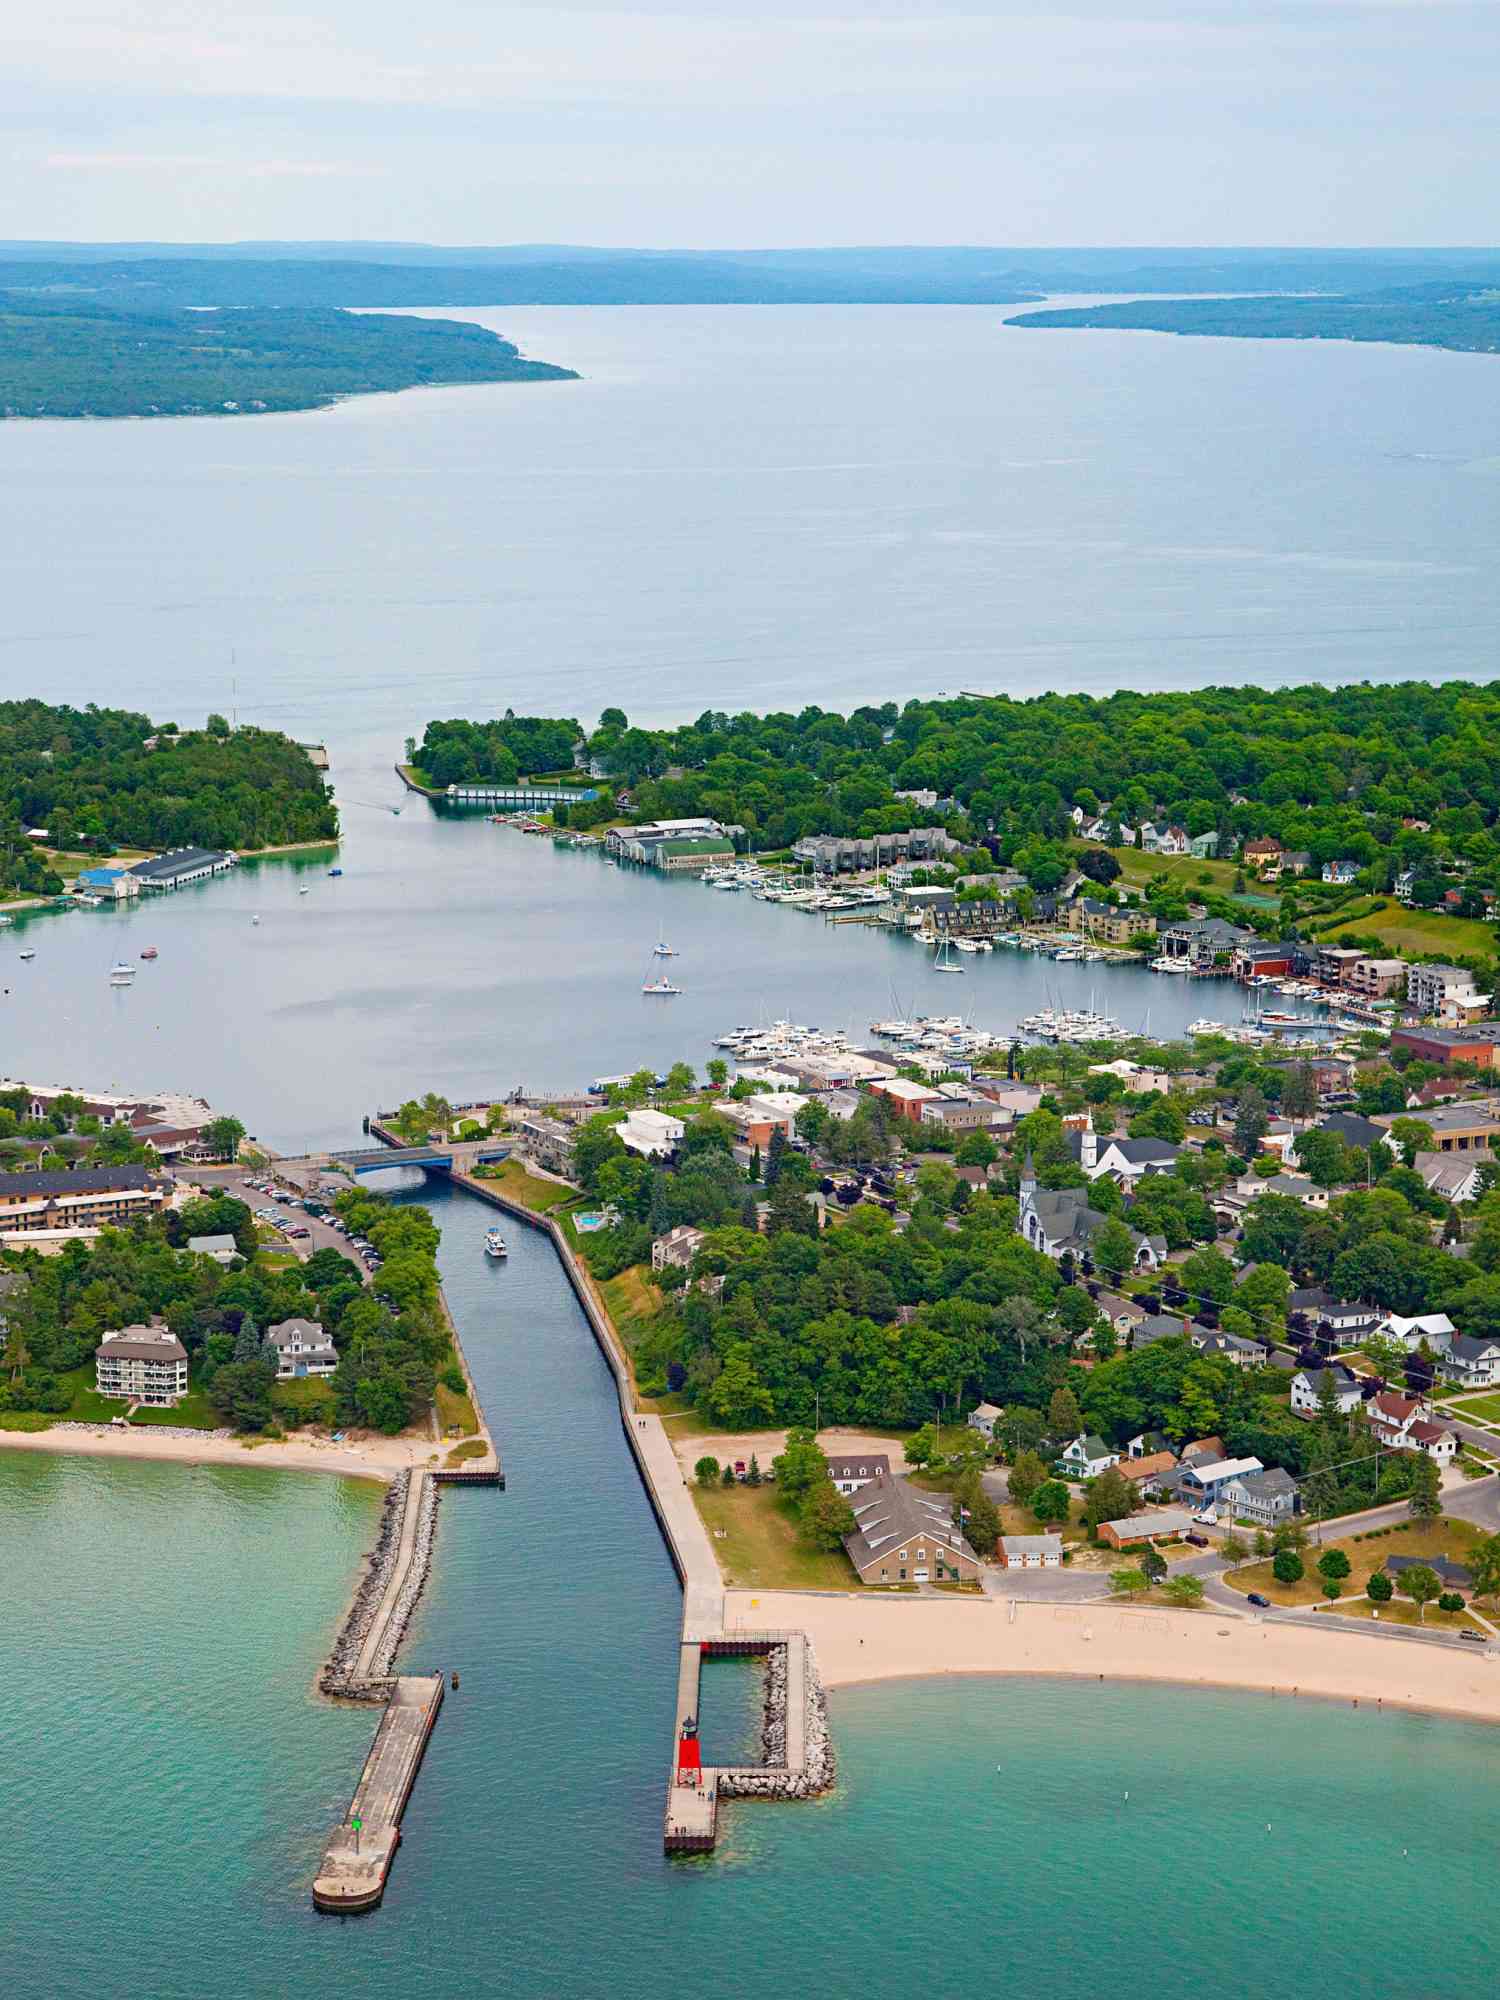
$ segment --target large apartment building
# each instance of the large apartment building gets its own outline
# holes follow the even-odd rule
[[[13,1172],[0,1174],[0,1243],[39,1245],[96,1234],[105,1227],[120,1227],[158,1212],[168,1201],[172,1182],[142,1166],[85,1168],[70,1172]]]
[[[106,1334],[96,1351],[96,1390],[101,1396],[134,1401],[157,1407],[173,1407],[188,1391],[188,1361],[185,1347],[164,1327],[135,1326]]]

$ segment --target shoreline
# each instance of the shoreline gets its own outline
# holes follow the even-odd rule
[[[1460,1720],[1500,1724],[1500,1670],[1487,1650],[1396,1642],[1378,1635],[1332,1629],[1325,1632],[1211,1609],[1188,1612],[994,1598],[944,1600],[842,1597],[735,1589],[726,1593],[726,1624],[752,1625],[767,1618],[767,1599],[775,1598],[774,1622],[804,1628],[816,1646],[825,1686],[831,1691],[879,1682],[1012,1675],[1098,1682],[1125,1682],[1331,1700],[1347,1705],[1402,1709]]]
[[[150,1436],[150,1427],[121,1432],[107,1428],[73,1431],[54,1427],[48,1430],[25,1432],[0,1429],[0,1448],[57,1452],[127,1461],[137,1460],[194,1465],[262,1466],[276,1471],[325,1473],[389,1483],[403,1471],[429,1468],[429,1461],[441,1457],[429,1440],[384,1440],[339,1446],[292,1440],[247,1443],[238,1438]]]

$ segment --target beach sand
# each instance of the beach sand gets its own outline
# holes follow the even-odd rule
[[[337,1445],[306,1440],[247,1442],[234,1438],[164,1436],[143,1425],[127,1431],[54,1429],[37,1432],[0,1431],[0,1449],[82,1453],[102,1457],[198,1464],[251,1465],[275,1470],[314,1471],[387,1481],[407,1466],[436,1464],[442,1454],[429,1438],[373,1438]]]
[[[1216,1611],[1179,1612],[1108,1605],[1065,1605],[992,1598],[889,1597],[735,1590],[725,1596],[727,1629],[804,1629],[814,1642],[823,1682],[830,1688],[880,1680],[963,1674],[1041,1674],[1110,1681],[1155,1681],[1408,1708],[1491,1722],[1500,1721],[1500,1654],[1475,1646],[1440,1646],[1337,1629],[1326,1631]]]

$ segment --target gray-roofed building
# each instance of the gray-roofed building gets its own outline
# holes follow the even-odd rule
[[[998,1547],[1000,1566],[1007,1569],[1043,1569],[1061,1567],[1064,1542],[1060,1534],[1044,1533],[1035,1535],[1007,1535],[999,1538]]]
[[[1133,1544],[1179,1538],[1192,1527],[1192,1516],[1186,1509],[1169,1508],[1139,1514],[1100,1524],[1098,1535],[1108,1545],[1117,1549]]]
[[[1084,1191],[1077,1189],[1050,1190],[1039,1187],[1029,1155],[1020,1181],[1018,1221],[1022,1235],[1033,1248],[1058,1261],[1066,1254],[1081,1258],[1088,1255],[1094,1235],[1112,1218],[1091,1206]],[[1166,1242],[1160,1235],[1146,1235],[1131,1229],[1135,1269],[1156,1269],[1166,1257]]]
[[[1335,1365],[1327,1368],[1301,1371],[1293,1377],[1291,1385],[1290,1408],[1294,1414],[1315,1418],[1320,1412],[1325,1389],[1331,1393],[1339,1413],[1346,1414],[1357,1407],[1363,1399],[1360,1378],[1341,1365]]]
[[[339,1358],[326,1331],[318,1323],[295,1317],[271,1326],[266,1335],[266,1344],[275,1352],[277,1380],[327,1376],[335,1373]]]
[[[980,1575],[980,1560],[950,1520],[951,1502],[923,1495],[901,1479],[885,1473],[860,1489],[851,1502],[857,1528],[843,1542],[852,1564],[864,1582],[880,1588],[942,1580],[975,1580]]]
[[[1274,1467],[1239,1475],[1228,1481],[1222,1490],[1222,1499],[1233,1517],[1249,1519],[1258,1525],[1273,1524],[1296,1514],[1300,1508],[1300,1495],[1296,1480],[1283,1468]]]
[[[1131,1334],[1131,1346],[1133,1351],[1138,1351],[1161,1340],[1174,1338],[1185,1339],[1189,1337],[1189,1327],[1182,1317],[1165,1314],[1150,1314],[1141,1319],[1135,1326]]]
[[[857,1452],[827,1456],[828,1475],[840,1493],[847,1496],[880,1477],[890,1477],[890,1462],[887,1453]]]
[[[157,891],[174,890],[193,882],[226,872],[235,866],[237,858],[233,853],[190,846],[169,851],[155,858],[134,864],[129,871],[143,889]]]
[[[71,1172],[0,1173],[0,1241],[19,1244],[95,1234],[102,1228],[122,1226],[137,1217],[153,1215],[167,1202],[172,1183],[141,1165],[81,1169]]]
[[[217,1233],[189,1237],[187,1247],[191,1253],[207,1256],[222,1265],[229,1265],[240,1253],[234,1235],[225,1233]]]
[[[1004,1408],[982,1400],[969,1414],[966,1421],[968,1426],[987,1439],[993,1439],[996,1426],[1004,1416]]]
[[[1440,1556],[1409,1556],[1393,1555],[1385,1559],[1382,1569],[1396,1581],[1407,1571],[1417,1567],[1427,1567],[1433,1570],[1447,1590],[1468,1591],[1473,1589],[1473,1574],[1467,1567]]]
[[[1313,1129],[1339,1137],[1347,1146],[1367,1149],[1371,1146],[1383,1142],[1386,1131],[1370,1119],[1351,1112],[1333,1112],[1322,1119]]]
[[[181,1400],[188,1390],[188,1362],[185,1347],[165,1328],[139,1325],[108,1333],[96,1350],[96,1390],[101,1396],[140,1403],[154,1407],[171,1407]]]
[[[1500,1343],[1487,1337],[1477,1337],[1459,1333],[1454,1335],[1438,1359],[1438,1369],[1447,1380],[1473,1388],[1490,1386],[1500,1380]]]

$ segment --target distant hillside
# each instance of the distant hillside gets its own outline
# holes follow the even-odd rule
[[[1270,339],[1340,340],[1427,345],[1468,352],[1500,353],[1500,284],[1479,287],[1438,283],[1338,298],[1242,298],[1139,301],[1070,309],[1052,309],[1015,316],[1004,322],[1009,327],[1130,329],[1205,336]]]
[[[462,322],[317,310],[121,313],[92,303],[0,293],[0,416],[66,418],[206,414],[239,415],[322,407],[346,396],[425,385],[577,379],[570,370],[521,359],[515,346],[487,330]]]

